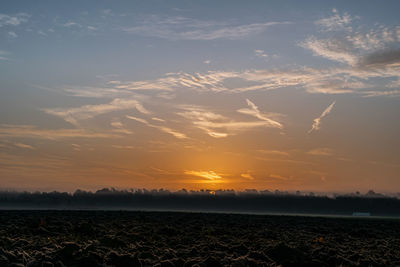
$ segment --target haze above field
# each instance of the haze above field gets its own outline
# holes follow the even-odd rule
[[[398,192],[400,188],[399,125],[400,105],[400,26],[398,1],[334,1],[161,1],[2,1],[0,12],[0,173],[2,189],[72,191],[78,188],[93,190],[105,187],[132,188],[201,189],[267,189],[353,192],[357,191]]]

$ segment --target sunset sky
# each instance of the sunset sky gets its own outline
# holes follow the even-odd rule
[[[310,190],[318,192],[348,192],[374,190],[380,192],[400,192],[400,1],[117,1],[101,0],[97,1],[2,1],[0,7],[0,189],[73,191],[77,189],[94,190],[106,187],[124,188],[207,189],[231,189]]]

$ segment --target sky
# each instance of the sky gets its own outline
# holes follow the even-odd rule
[[[400,192],[400,186],[400,101],[400,3],[396,1],[313,1],[43,1],[5,1],[0,5],[0,182],[1,189],[73,191],[77,189],[94,190],[105,187],[125,188],[204,189],[243,189],[331,192],[348,192],[374,190],[380,192]]]

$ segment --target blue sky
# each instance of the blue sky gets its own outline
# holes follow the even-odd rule
[[[183,187],[300,189],[326,191],[376,190],[395,191],[400,188],[398,155],[400,127],[398,123],[400,87],[400,26],[398,17],[399,3],[395,1],[334,1],[209,1],[3,1],[0,11],[0,171],[6,188],[51,189],[95,189],[102,186],[167,188],[176,189]]]

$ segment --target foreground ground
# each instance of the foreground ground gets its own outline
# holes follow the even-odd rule
[[[154,212],[86,211],[0,211],[0,266],[163,266],[325,266],[400,266],[400,220],[343,218],[327,218],[288,216],[269,216],[189,213]]]

